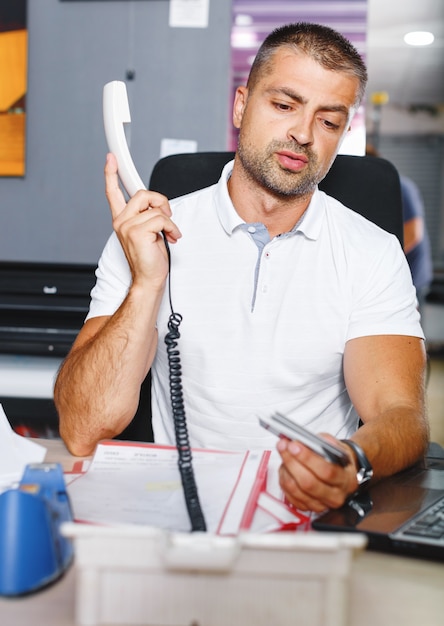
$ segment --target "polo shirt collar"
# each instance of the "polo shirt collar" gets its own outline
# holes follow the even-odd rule
[[[236,228],[245,224],[236,211],[229,195],[227,183],[231,175],[234,161],[230,161],[225,166],[216,187],[214,198],[215,198],[216,210],[220,221],[227,234],[231,235]],[[307,209],[302,219],[288,235],[300,232],[309,239],[316,240],[319,236],[325,213],[325,204],[322,192],[317,188],[314,193]]]

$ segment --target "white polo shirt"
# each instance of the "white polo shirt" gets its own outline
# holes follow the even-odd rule
[[[179,344],[182,366],[182,380],[189,435],[192,446],[233,449],[274,448],[277,439],[258,425],[258,416],[278,411],[318,432],[329,432],[339,438],[349,437],[357,428],[358,417],[348,395],[343,376],[342,361],[346,341],[361,336],[391,334],[423,337],[416,305],[416,296],[407,262],[397,239],[319,190],[315,193],[302,221],[293,230],[270,241],[261,224],[245,225],[233,208],[226,185],[233,165],[229,162],[216,185],[172,201],[173,218],[184,236],[171,247],[171,291],[174,310],[182,315]],[[88,317],[113,314],[125,297],[131,281],[129,269],[117,237],[112,234],[100,259]],[[153,425],[156,442],[173,444],[175,440],[169,395],[168,368],[164,339],[170,311],[167,289],[158,316],[159,344],[152,368],[153,390],[152,397]]]

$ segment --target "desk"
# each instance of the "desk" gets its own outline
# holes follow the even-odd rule
[[[351,587],[351,603],[350,626],[392,626],[397,623],[406,626],[444,626],[444,564],[370,552],[363,552],[354,559]],[[0,626],[75,626],[74,614],[75,588],[75,571],[72,566],[63,579],[47,589],[29,597],[18,599],[10,599],[0,598]],[[39,440],[48,450],[46,460],[51,462],[59,461],[67,471],[71,468],[73,460],[60,441],[54,440]]]

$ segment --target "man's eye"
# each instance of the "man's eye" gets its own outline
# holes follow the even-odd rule
[[[275,107],[280,110],[283,111],[288,111],[292,109],[291,105],[283,103],[275,103]]]
[[[324,120],[324,125],[330,129],[334,130],[338,130],[340,126],[338,125],[340,124],[336,124],[328,120]]]

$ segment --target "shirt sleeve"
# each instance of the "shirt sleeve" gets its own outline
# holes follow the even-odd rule
[[[131,283],[131,273],[125,255],[121,246],[115,233],[113,233],[108,240],[101,255],[96,272],[96,283],[91,292],[91,299],[89,311],[85,320],[95,317],[113,315],[122,303],[126,296]]]
[[[352,296],[352,306],[347,336],[347,340],[362,336],[379,335],[405,335],[425,338],[420,322],[420,316],[417,306],[416,291],[413,285],[410,271],[406,258],[396,237],[391,236],[384,239],[384,247],[373,251],[372,261],[368,265],[366,271],[361,273],[361,280],[355,282],[355,287]]]

